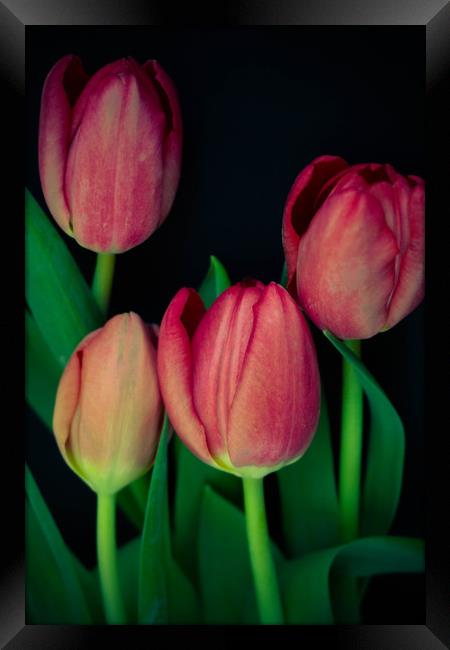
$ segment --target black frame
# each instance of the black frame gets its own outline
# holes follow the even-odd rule
[[[269,2],[229,2],[220,16],[201,14],[189,5],[185,14],[176,13],[170,2],[150,4],[137,0],[112,6],[105,2],[55,2],[51,0],[37,4],[29,0],[8,0],[8,9],[0,1],[0,64],[5,100],[4,130],[7,140],[8,171],[11,177],[3,185],[10,195],[12,213],[18,212],[16,223],[21,224],[19,214],[23,214],[23,106],[24,102],[25,34],[27,26],[42,24],[139,24],[152,25],[165,24],[176,15],[176,22],[204,23],[207,18],[216,24],[229,25],[288,24],[421,25],[427,32],[427,303],[426,323],[427,327],[426,368],[429,377],[431,358],[442,353],[429,327],[434,307],[439,301],[439,291],[435,282],[441,272],[433,270],[438,258],[428,255],[439,228],[448,180],[448,166],[441,165],[438,153],[448,134],[447,124],[450,59],[448,32],[450,25],[450,5],[443,0],[435,1],[431,7],[422,2],[398,3],[386,0],[382,3],[334,1],[319,4],[282,0],[271,8]],[[442,446],[446,432],[430,426],[427,430],[427,570],[426,625],[391,625],[276,628],[264,628],[264,637],[295,634],[296,641],[302,643],[309,637],[340,647],[435,649],[450,646],[450,588],[448,556],[449,534],[445,533],[448,505],[445,482],[446,471]],[[3,450],[4,466],[2,476],[8,489],[8,503],[2,504],[3,524],[9,528],[4,547],[0,594],[0,643],[11,649],[62,647],[66,649],[92,646],[100,640],[133,638],[133,647],[143,647],[149,638],[161,631],[167,638],[179,632],[193,642],[196,636],[212,633],[217,638],[217,628],[179,627],[161,629],[140,627],[113,629],[107,627],[47,626],[24,625],[23,447],[15,416],[10,427],[4,427],[4,437],[8,436],[8,457]],[[11,331],[23,332],[23,303],[16,299],[22,289],[8,282],[4,299],[9,315],[3,331],[6,338]],[[23,377],[18,359],[22,350],[11,350],[11,379],[4,394],[10,412],[12,394],[23,395]],[[439,412],[438,385],[443,388],[443,382],[434,381],[426,393],[427,413]],[[23,257],[15,255],[15,278],[23,279]],[[235,635],[235,628],[221,628],[219,634],[224,638]],[[23,231],[20,225],[16,228],[19,250],[23,250]],[[263,628],[258,627],[243,631],[256,636]],[[7,279],[11,277],[11,261],[9,262]],[[4,216],[4,221],[15,220]]]

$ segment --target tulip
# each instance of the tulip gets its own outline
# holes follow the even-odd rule
[[[59,60],[51,70],[45,82],[42,95],[39,134],[39,164],[42,187],[49,210],[61,228],[81,245],[96,252],[120,253],[140,244],[156,230],[166,217],[172,205],[180,176],[182,130],[180,109],[174,84],[156,61],[148,61],[141,66],[131,58],[122,59],[104,66],[89,79],[78,57],[69,55]]]
[[[172,425],[187,447],[204,462],[241,477],[259,478],[298,459],[306,450],[315,432],[319,414],[319,374],[314,345],[307,325],[298,307],[285,289],[274,283],[265,286],[259,282],[248,281],[229,287],[206,312],[200,297],[194,290],[184,288],[179,291],[170,304],[162,320],[158,348],[158,373],[162,395]]]
[[[350,166],[339,157],[324,156],[316,159],[298,175],[289,193],[284,211],[283,228],[283,242],[287,265],[289,290],[298,300],[306,313],[319,328],[330,331],[342,339],[365,339],[392,327],[416,308],[424,297],[424,181],[417,176],[401,176],[392,166],[373,163]]]
[[[161,426],[162,406],[156,373],[156,337],[153,327],[145,325],[136,313],[118,315],[110,319],[104,326],[85,337],[74,351],[64,371],[57,391],[53,422],[53,426],[57,444],[66,462],[97,494],[112,495],[147,471],[154,461]]]

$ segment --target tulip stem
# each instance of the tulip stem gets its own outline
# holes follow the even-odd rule
[[[112,287],[115,264],[115,254],[109,253],[98,253],[92,286],[92,292],[102,312],[102,314],[106,316],[108,309]]]
[[[243,478],[243,484],[247,534],[248,540],[250,557],[253,574],[258,607],[262,624],[283,624],[283,614],[274,561],[271,552],[264,499],[263,479]]]
[[[360,484],[361,476],[362,436],[363,428],[363,392],[356,373],[352,366],[347,360],[343,358],[342,393],[341,431],[341,440],[339,478],[340,528],[342,542],[347,542],[357,538],[359,533]],[[345,344],[359,357],[361,353],[361,342],[357,340],[348,340]]]
[[[116,537],[115,500],[115,495],[106,495],[98,494],[97,509],[97,550],[100,581],[107,623],[112,624],[125,624],[125,612],[121,597],[117,568]]]

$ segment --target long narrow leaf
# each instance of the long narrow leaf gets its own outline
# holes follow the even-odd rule
[[[308,554],[300,558],[286,562],[282,569],[283,590],[286,608],[287,623],[296,624],[335,624],[334,610],[330,587],[330,577],[332,569],[346,575],[357,576],[368,576],[384,573],[419,572],[424,571],[424,545],[421,540],[409,538],[389,537],[369,537],[356,540],[347,544]]]
[[[26,296],[29,307],[43,337],[58,362],[64,366],[75,347],[84,336],[101,325],[102,317],[99,309],[87,284],[59,234],[29,191],[27,189],[25,202],[26,214]]]
[[[329,547],[338,543],[338,505],[328,415],[325,399],[322,395],[320,420],[316,434],[306,454],[295,463],[277,472],[280,491],[283,530],[289,554],[295,557],[311,551]]]
[[[51,430],[54,404],[57,388],[62,369],[48,347],[35,321],[27,310],[25,314],[26,334],[26,400],[47,427]]]
[[[344,343],[328,332],[323,332],[346,360],[353,365],[369,402],[371,414],[370,436],[367,460],[367,469],[363,489],[361,520],[361,535],[383,534],[388,531],[396,512],[400,496],[403,474],[405,440],[403,424],[397,412],[381,388],[362,363]]]
[[[198,544],[199,565],[200,569],[201,598],[205,622],[209,624],[258,624],[259,620],[250,561],[244,513],[219,495],[208,486],[204,485]],[[272,550],[278,572],[284,561],[283,557],[278,548],[272,543]]]
[[[196,550],[203,489],[206,484],[211,485],[223,496],[234,501],[239,500],[241,493],[241,483],[239,479],[209,466],[198,460],[179,440],[175,438],[176,481],[175,488],[174,521],[174,555],[191,578],[195,580],[197,576],[197,559]],[[199,293],[207,309],[220,294],[230,286],[230,280],[224,267],[215,257],[211,255],[209,269],[199,289]]]
[[[138,617],[139,623],[169,623],[169,616],[168,569],[170,561],[170,537],[168,513],[167,476],[167,451],[169,435],[169,421],[166,414],[155,461],[148,497],[143,531],[141,541],[139,577]]]
[[[51,581],[53,585],[60,585],[51,594],[55,599],[54,606],[57,611],[66,613],[67,619],[61,622],[83,624],[92,622],[87,602],[80,582],[78,573],[71,553],[65,544],[28,467],[26,467],[25,474],[26,491],[29,510],[31,516],[27,523],[27,561],[27,570],[31,576],[41,575],[42,571],[39,565],[46,565],[49,570],[48,576],[42,575],[42,579]],[[28,595],[30,603],[34,603],[35,611],[40,604],[38,599],[34,596],[31,589]],[[37,555],[34,544],[38,545],[38,539],[34,540],[31,531],[38,531],[40,536],[39,555]],[[45,621],[34,621],[43,623]]]

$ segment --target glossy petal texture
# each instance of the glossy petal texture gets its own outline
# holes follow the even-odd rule
[[[283,237],[286,259],[290,270],[295,258],[296,274],[292,274],[289,287],[309,316],[319,327],[328,329],[341,338],[367,338],[397,323],[414,309],[424,297],[424,183],[419,177],[402,177],[392,166],[375,163],[361,164],[348,167],[345,162],[340,171],[326,179],[326,170],[335,158],[323,157],[316,160],[299,175],[288,197],[284,216]],[[312,183],[313,171],[326,165],[322,177],[316,172],[316,182]]]
[[[315,431],[319,415],[319,376],[314,346],[306,323],[297,305],[282,287],[273,283],[267,287],[258,282],[249,281],[230,287],[217,299],[206,313],[196,293],[186,289],[180,291],[171,302],[161,325],[158,353],[158,370],[162,394],[171,420],[177,433],[194,454],[206,462],[240,476],[262,476],[296,459],[305,451]]]
[[[73,469],[98,493],[113,494],[147,470],[154,460],[161,425],[162,407],[157,378],[154,333],[150,326],[146,326],[135,313],[119,315],[111,319],[104,327],[85,338],[73,354],[65,370],[58,389],[54,417],[54,431],[59,446],[64,456]]]
[[[82,67],[80,59],[74,56],[68,55],[59,60],[52,68],[45,81],[42,94],[39,131],[39,164],[41,184],[46,201],[50,211],[61,228],[68,234],[72,234],[70,223],[70,213],[65,194],[65,172],[68,150],[70,142],[70,133],[72,114],[72,106],[88,78]]]
[[[151,62],[151,75],[148,63],[141,67],[131,58],[118,60],[101,68],[85,85],[71,104],[62,84],[64,70],[75,66],[74,57],[64,57],[50,75],[52,83],[44,91],[41,109],[40,150],[41,176],[47,179],[49,207],[56,220],[83,246],[98,252],[123,252],[139,244],[152,234],[166,217],[174,199],[180,173],[182,132],[181,115],[176,92],[170,79],[156,62]]]
[[[205,431],[202,423],[198,416],[193,399],[193,375],[191,345],[191,339],[194,332],[205,311],[202,301],[194,290],[186,289],[181,289],[172,300],[165,314],[161,323],[158,350],[158,374],[164,403],[171,423],[174,429],[189,449],[208,465],[213,463],[206,439]]]

